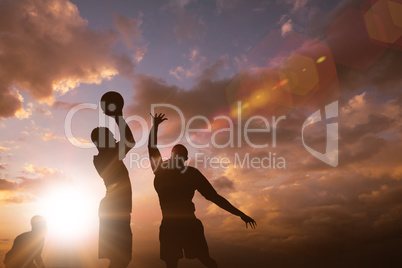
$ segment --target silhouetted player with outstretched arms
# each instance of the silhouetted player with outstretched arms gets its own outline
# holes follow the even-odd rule
[[[38,215],[31,218],[31,222],[32,230],[24,233],[16,237],[14,241],[13,245],[11,249],[5,256],[4,263],[6,268],[35,268],[33,267],[41,268],[45,268],[41,255],[44,244],[44,239],[46,235],[47,231],[47,227],[45,219],[41,216]]]
[[[218,194],[209,182],[198,169],[185,165],[185,162],[188,158],[188,153],[186,148],[180,144],[175,145],[172,150],[170,159],[163,161],[160,153],[157,147],[157,135],[159,124],[168,119],[162,114],[155,114],[153,117],[153,125],[150,131],[148,147],[151,165],[155,175],[154,186],[158,194],[163,217],[160,229],[160,258],[166,262],[167,268],[176,268],[178,264],[178,260],[183,257],[183,250],[185,257],[191,259],[198,258],[206,267],[213,268],[218,267],[216,261],[210,257],[202,223],[194,216],[195,207],[192,201],[195,191],[199,191],[203,196],[225,210],[241,218],[246,224],[246,228],[249,223],[251,228],[256,228],[256,222],[251,218],[236,208],[224,198]]]
[[[90,135],[100,154],[94,156],[94,165],[99,174],[102,178],[106,187],[106,196],[101,200],[99,208],[99,258],[106,258],[110,260],[110,267],[127,267],[132,257],[132,234],[130,224],[132,205],[132,189],[128,171],[122,160],[128,152],[135,144],[134,138],[130,129],[122,116],[123,98],[116,92],[108,92],[101,98],[101,106],[105,113],[115,119],[119,129],[121,141],[117,142],[112,133],[108,128],[102,127],[95,128]]]

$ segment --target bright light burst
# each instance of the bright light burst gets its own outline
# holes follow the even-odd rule
[[[98,200],[87,194],[72,187],[68,187],[53,192],[41,199],[41,205],[44,217],[46,218],[48,226],[48,236],[63,240],[64,241],[75,241],[86,236],[93,231],[96,227],[97,206]]]

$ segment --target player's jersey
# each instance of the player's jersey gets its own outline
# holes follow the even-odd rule
[[[161,208],[164,219],[171,218],[179,218],[194,217],[195,206],[192,201],[195,191],[198,190],[205,198],[209,199],[210,196],[216,194],[216,192],[208,181],[197,168],[187,166],[183,169],[174,168],[171,164],[172,160],[170,159],[159,164],[155,171],[154,187],[158,194]]]
[[[132,207],[132,191],[131,184],[128,171],[122,160],[119,160],[118,149],[118,145],[116,149],[106,154],[101,154],[94,156],[94,165],[99,174],[102,178],[105,184],[107,191],[105,199],[108,199],[108,203],[113,210],[117,210],[131,213]]]

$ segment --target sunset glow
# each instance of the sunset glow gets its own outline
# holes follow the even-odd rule
[[[402,0],[346,0],[338,1],[306,0],[267,1],[225,0],[204,1],[186,0],[150,1],[28,0],[0,0],[0,268],[5,268],[3,261],[18,235],[31,230],[31,218],[35,215],[44,216],[48,226],[42,256],[45,267],[104,268],[109,267],[109,259],[99,259],[100,221],[98,213],[101,201],[120,185],[113,180],[106,182],[101,176],[103,168],[109,167],[110,158],[95,164],[99,151],[92,140],[91,133],[95,128],[107,126],[119,142],[118,114],[105,114],[99,103],[106,92],[117,91],[124,100],[122,115],[137,142],[117,149],[126,153],[123,161],[128,177],[121,162],[117,162],[129,187],[121,187],[127,204],[117,206],[125,212],[124,239],[129,245],[129,228],[133,235],[131,267],[162,268],[167,265],[160,258],[160,229],[162,214],[149,156],[148,139],[153,115],[161,113],[167,118],[159,128],[157,145],[163,160],[169,159],[173,145],[181,144],[189,150],[187,164],[198,169],[218,193],[257,222],[257,229],[246,228],[244,220],[222,209],[196,191],[193,200],[196,216],[202,223],[210,254],[221,268],[344,267],[402,267],[400,255],[402,226]],[[204,268],[198,260],[180,259],[179,268]],[[128,211],[132,200],[131,219]]]
[[[96,199],[73,188],[66,188],[64,189],[59,189],[51,192],[44,196],[40,201],[40,205],[43,209],[43,215],[47,221],[49,237],[50,236],[60,240],[58,241],[70,242],[79,240],[90,232],[92,232],[94,219],[96,220],[96,215],[93,210],[94,204],[98,203]]]

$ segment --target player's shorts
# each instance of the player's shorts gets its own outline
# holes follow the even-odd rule
[[[163,260],[171,260],[183,258],[183,250],[185,258],[191,259],[208,256],[209,255],[208,248],[204,233],[204,229],[201,221],[194,217],[195,218],[179,219],[163,219],[161,224],[159,237],[160,241],[160,258]]]

